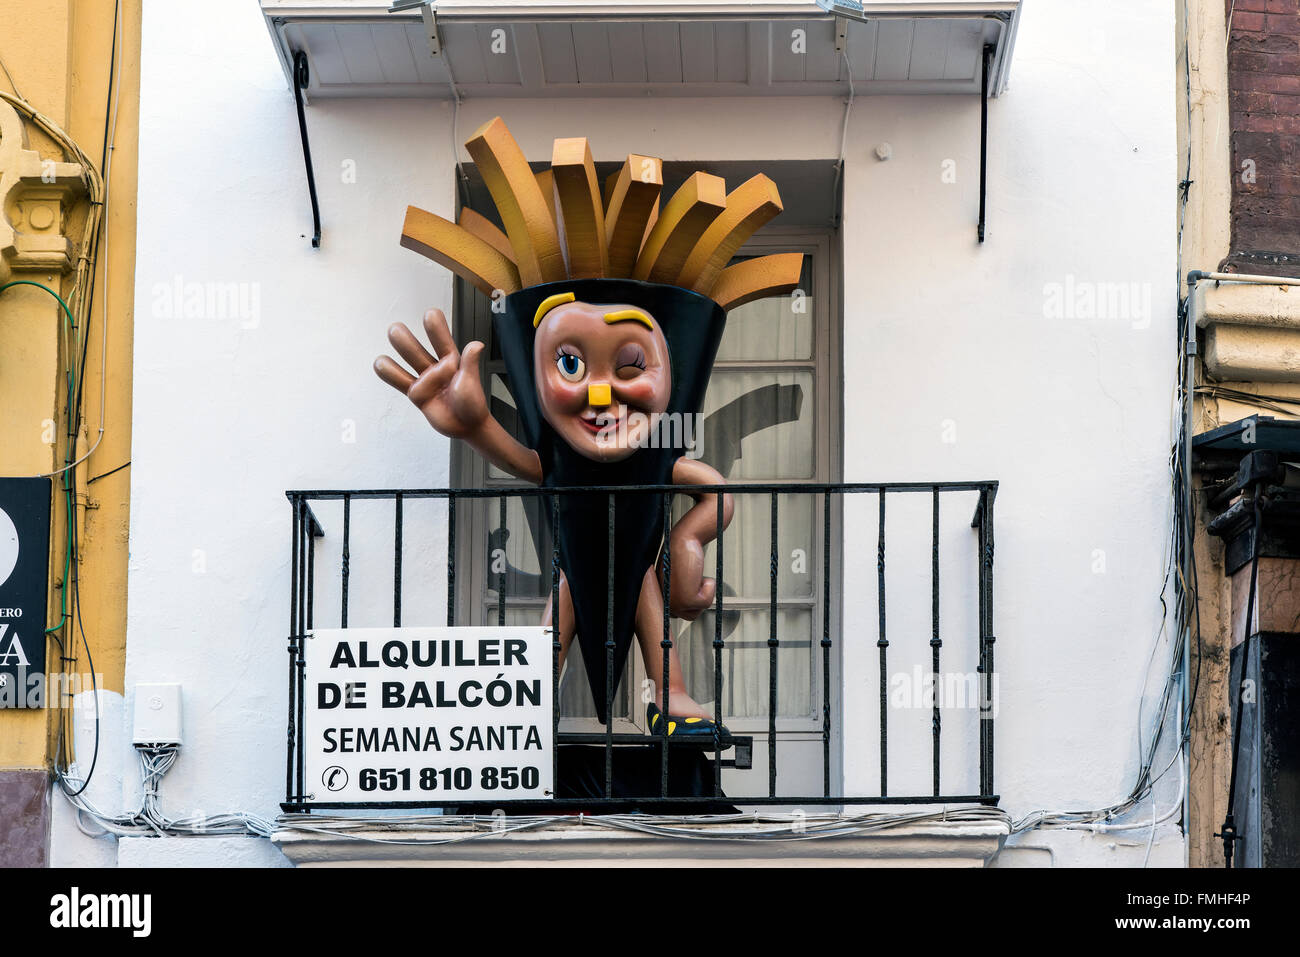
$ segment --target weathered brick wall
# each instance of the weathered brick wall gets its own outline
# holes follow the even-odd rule
[[[1231,271],[1300,276],[1300,0],[1225,0],[1232,9],[1228,59],[1234,177],[1231,214],[1231,253],[1221,266]]]

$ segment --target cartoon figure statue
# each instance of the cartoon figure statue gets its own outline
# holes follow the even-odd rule
[[[479,129],[466,144],[493,197],[505,229],[466,209],[458,225],[412,206],[407,213],[401,243],[450,268],[493,299],[493,325],[526,442],[516,441],[490,413],[478,371],[483,344],[474,341],[458,352],[443,312],[434,308],[423,319],[431,354],[402,323],[389,328],[389,342],[414,374],[386,355],[374,362],[378,376],[407,396],[441,434],[465,441],[496,466],[519,478],[551,487],[621,487],[643,485],[709,486],[725,483],[718,471],[686,454],[680,422],[699,413],[729,308],[796,287],[803,254],[768,255],[728,265],[744,242],[782,209],[772,180],[757,175],[728,194],[721,178],[697,171],[660,209],[662,161],[633,154],[600,191],[586,139],[556,139],[550,171],[534,174],[499,116]],[[598,718],[608,722],[606,703],[621,676],[634,634],[661,703],[663,604],[660,551],[665,529],[661,494],[631,492],[615,495],[612,592],[607,494],[558,494],[556,535],[561,567],[558,618],[562,657],[577,634]],[[696,492],[694,505],[669,531],[668,603],[672,616],[692,621],[714,602],[716,582],[704,574],[704,547],[718,535],[716,496]],[[651,731],[660,734],[714,734],[709,714],[686,693],[676,647],[670,650],[667,715],[649,704]],[[734,504],[724,495],[723,524],[730,521]],[[607,666],[606,641],[613,635],[612,671]]]

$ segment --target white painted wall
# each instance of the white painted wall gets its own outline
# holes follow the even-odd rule
[[[847,171],[845,321],[846,480],[996,478],[1002,482],[996,506],[995,655],[1001,690],[995,786],[1010,811],[1104,806],[1126,795],[1137,771],[1139,699],[1161,617],[1158,599],[1169,519],[1167,469],[1176,315],[1173,21],[1167,5],[1151,3],[1038,3],[1026,4],[1008,93],[990,105],[989,239],[983,249],[973,243],[978,140],[973,106],[951,99],[887,99],[855,107],[849,155],[863,158],[878,140],[893,144],[893,160],[852,162]],[[1046,317],[1045,286],[1070,283],[1149,283],[1151,313],[1113,321]],[[846,727],[876,733],[876,647],[867,641],[846,651]],[[875,638],[875,568],[863,565],[846,585],[846,620],[864,620]],[[877,764],[869,759],[849,769],[848,786],[878,783]],[[905,737],[921,756],[928,753],[928,714]],[[910,634],[928,638],[929,604],[917,601]],[[1178,791],[1176,768],[1159,791],[1159,811],[1169,809]],[[946,158],[957,159],[958,184],[940,187],[939,168]],[[928,551],[915,563],[912,593],[928,585]],[[1149,695],[1157,694],[1168,647],[1162,643]],[[857,521],[874,542],[874,506]],[[943,442],[945,423],[955,430],[957,442]]]
[[[977,247],[978,103],[970,98],[859,98],[848,135],[844,225],[845,480],[1001,479],[997,510],[996,651],[1000,682],[996,785],[1010,811],[1107,805],[1125,794],[1136,770],[1138,709],[1159,620],[1175,311],[1174,21],[1161,2],[1033,0],[1024,12],[1009,92],[990,106],[989,242]],[[452,110],[444,103],[408,101],[319,102],[307,111],[325,229],[322,249],[314,252],[294,107],[255,4],[236,4],[218,18],[199,0],[147,3],[144,22],[127,682],[182,681],[185,691],[185,751],[162,788],[168,809],[276,813],[284,781],[289,488],[439,486],[447,481],[448,445],[368,369],[391,321],[417,322],[427,306],[450,306],[450,275],[396,244],[408,202],[447,214],[452,209]],[[554,135],[588,135],[600,160],[635,150],[673,160],[832,159],[839,151],[843,104],[827,99],[465,102],[459,136],[500,112],[530,156],[548,156]],[[845,615],[856,643],[845,650],[846,787],[876,787],[875,563],[860,562],[847,570]],[[928,660],[928,536],[905,547],[900,526],[889,586],[893,664]],[[1150,283],[1150,316],[1109,321],[1045,317],[1045,284]],[[244,283],[256,316],[167,318],[167,286],[182,283]],[[920,709],[890,730],[899,782],[928,784],[928,711]],[[436,584],[428,595],[408,594],[416,615],[435,621],[442,607],[441,526],[425,514],[433,548],[417,574]],[[1055,863],[1107,863],[1106,835],[1054,843]],[[974,619],[945,608],[948,665],[969,667],[960,650]],[[874,507],[849,509],[848,544],[874,549]],[[966,505],[944,516],[944,542],[973,544]],[[1180,863],[1181,838],[1162,832],[1152,860]],[[375,517],[354,547],[388,542],[390,519]],[[954,748],[944,759],[945,780],[975,779]],[[354,623],[383,623],[387,593],[371,608],[354,606]],[[973,740],[974,726],[955,720],[946,741]],[[1176,798],[1176,771],[1158,797],[1162,811]],[[884,164],[871,151],[884,140],[894,152]],[[356,183],[340,181],[347,160],[356,161]],[[943,183],[944,161],[955,160],[956,183]],[[956,557],[944,565],[945,582],[964,567]],[[946,419],[958,440],[943,442]]]

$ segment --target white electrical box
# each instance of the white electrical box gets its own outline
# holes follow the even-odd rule
[[[135,689],[133,739],[134,745],[180,745],[182,741],[181,706],[181,685],[174,683],[159,683],[155,684],[136,684]]]

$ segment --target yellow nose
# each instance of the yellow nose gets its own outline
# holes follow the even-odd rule
[[[588,401],[590,406],[595,407],[603,407],[611,404],[611,386],[607,383],[591,383],[588,389]]]

